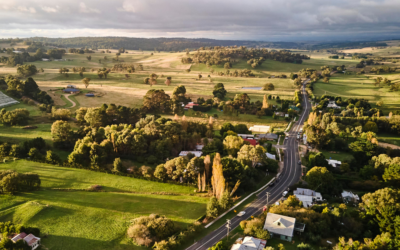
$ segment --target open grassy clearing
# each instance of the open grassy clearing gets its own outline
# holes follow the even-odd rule
[[[323,83],[322,81],[318,81],[314,86],[314,92],[317,96],[321,96],[324,94],[339,96],[343,98],[362,98],[366,99],[370,102],[372,107],[376,107],[376,102],[381,101],[383,102],[383,106],[379,107],[387,113],[390,110],[396,110],[400,109],[400,92],[389,92],[389,86],[374,86],[374,80],[372,77],[368,78],[362,75],[348,75],[336,74],[331,77],[329,83]],[[383,75],[384,78],[389,76],[395,78],[395,75],[399,76],[397,73],[392,75]]]
[[[178,227],[182,229],[205,212],[205,202],[198,197],[180,196],[142,195],[138,194],[118,193],[78,192],[39,191],[35,192],[19,194],[16,199],[22,199],[27,202],[0,212],[0,220],[5,221],[10,220],[30,226],[39,227],[44,234],[50,235],[42,240],[42,245],[49,249],[100,249],[148,249],[143,247],[134,246],[126,237],[126,233],[130,220],[136,217],[153,213],[165,215],[173,220]]]
[[[400,146],[400,137],[396,136],[395,136],[392,134],[378,134],[378,141],[381,142],[387,143],[395,145]]]
[[[330,158],[334,160],[343,161],[341,162],[346,161],[350,162],[353,158],[353,157],[350,153],[337,151],[324,150],[320,150],[326,158],[326,159],[330,159]]]
[[[23,160],[19,160],[10,162],[0,164],[0,169],[11,169],[20,172],[33,172],[39,174],[42,182],[41,187],[51,189],[57,188],[68,189],[86,189],[93,185],[101,185],[105,191],[114,192],[139,192],[143,193],[160,192],[182,194],[193,194],[194,187],[162,183],[127,177],[81,169],[69,168],[62,167],[41,163]]]

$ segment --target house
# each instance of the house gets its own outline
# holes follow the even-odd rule
[[[255,135],[251,134],[237,134],[237,136],[241,137],[243,139],[254,139]]]
[[[335,101],[329,101],[327,108],[329,108],[340,109],[341,107],[337,105]]]
[[[342,197],[345,202],[359,202],[360,199],[358,195],[353,193],[350,191],[343,191],[341,194]]]
[[[42,58],[42,61],[50,61],[50,59],[44,58]]]
[[[71,88],[76,89],[76,86],[74,85],[67,85],[67,88]]]
[[[26,233],[22,232],[11,239],[15,243],[19,240],[24,240],[24,242],[30,246],[32,250],[33,250],[39,247],[40,243],[40,238],[35,236],[32,234],[27,235]]]
[[[276,155],[271,154],[267,152],[266,154],[267,158],[271,159],[276,160]]]
[[[193,106],[197,106],[200,104],[196,104],[193,102],[189,102],[188,104],[184,106],[185,111],[186,110],[191,109],[193,109]]]
[[[202,151],[202,150],[204,146],[203,144],[197,144],[196,147],[196,151]]]
[[[84,96],[90,97],[94,97],[95,95],[92,93],[88,93]]]
[[[264,226],[264,230],[270,231],[269,232],[272,238],[273,237],[278,237],[283,240],[291,242],[292,240],[295,227],[296,219],[291,217],[281,215],[272,213],[268,213],[265,222]]]
[[[186,156],[190,153],[194,154],[196,157],[200,157],[202,154],[202,152],[200,151],[181,151],[179,155],[180,156]]]
[[[303,137],[303,144],[307,144],[307,136],[304,132]]]
[[[277,116],[281,116],[281,117],[285,116],[285,113],[283,112],[275,112],[276,117]]]
[[[260,140],[261,139],[272,140],[276,140],[278,139],[278,135],[273,133],[268,133],[266,134],[258,134],[256,135],[256,139]]]
[[[246,141],[250,143],[250,145],[254,146],[258,145],[258,142],[254,139],[244,139],[242,140]]]
[[[255,125],[249,128],[249,130],[253,132],[255,132],[268,133],[270,130],[270,126],[259,125]]]
[[[325,159],[327,160],[329,165],[332,165],[330,166],[337,168],[335,167],[340,167],[342,163],[341,162],[341,161],[330,159]]]
[[[245,237],[242,241],[242,238],[239,238],[231,248],[231,250],[262,250],[265,248],[267,241],[265,240],[260,239],[252,237]]]
[[[293,192],[297,199],[301,200],[305,208],[309,207],[313,205],[314,201],[322,201],[322,197],[321,193],[315,191],[310,189],[296,188],[298,189]]]
[[[75,88],[67,88],[63,89],[63,92],[66,93],[75,94],[80,92],[80,90]]]

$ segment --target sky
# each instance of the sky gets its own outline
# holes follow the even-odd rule
[[[176,37],[271,41],[318,40],[344,40],[383,39],[400,37],[400,0],[234,0],[82,0],[1,0],[0,7],[0,38],[17,37],[21,38],[38,36],[51,37],[106,36],[141,37]]]

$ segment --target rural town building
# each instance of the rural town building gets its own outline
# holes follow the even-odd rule
[[[294,234],[295,222],[296,224],[296,219],[291,217],[281,215],[272,213],[268,213],[265,222],[264,226],[264,230],[270,231],[269,232],[272,238],[273,237],[278,237],[283,240],[291,242]]]
[[[31,247],[32,250],[33,250],[39,247],[40,243],[40,238],[35,236],[32,234],[27,235],[26,233],[22,232],[11,239],[15,243],[19,240],[23,240],[27,245]]]
[[[267,152],[266,154],[267,158],[271,159],[276,160],[276,155],[272,154],[271,154]]]
[[[186,110],[191,109],[193,109],[193,106],[197,106],[200,104],[195,104],[194,102],[190,102],[184,106],[185,111]]]
[[[260,239],[252,237],[245,237],[244,239],[240,238],[239,238],[231,248],[231,250],[262,250],[265,248],[267,241],[265,240]]]
[[[260,140],[261,139],[272,140],[276,140],[278,139],[278,135],[273,133],[268,133],[266,134],[258,134],[256,135],[256,139]]]
[[[341,193],[342,199],[346,202],[359,202],[360,199],[358,195],[353,193],[350,191],[344,191]]]
[[[190,153],[194,154],[196,157],[200,157],[202,154],[202,152],[200,151],[181,151],[179,155],[180,156],[186,156]]]
[[[270,126],[259,125],[255,125],[249,128],[249,130],[253,132],[255,132],[268,133],[270,130]]]
[[[237,134],[237,136],[241,137],[243,139],[254,139],[255,135],[251,134]]]
[[[63,92],[66,93],[75,94],[80,92],[80,90],[75,88],[67,88],[63,89]]]
[[[250,145],[254,146],[258,145],[258,142],[254,139],[244,139],[242,140],[246,141],[250,143]]]
[[[293,192],[296,197],[301,201],[302,201],[304,207],[306,208],[312,206],[315,201],[322,201],[322,197],[321,193],[315,191],[310,189],[296,188],[298,189]]]
[[[329,101],[327,108],[329,108],[340,109],[341,107],[337,105],[335,101]]]

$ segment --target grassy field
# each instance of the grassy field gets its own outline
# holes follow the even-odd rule
[[[363,98],[369,100],[372,107],[376,107],[376,102],[382,101],[384,106],[380,107],[384,112],[388,113],[389,110],[400,110],[400,92],[389,92],[389,86],[373,86],[375,75],[370,77],[362,75],[351,75],[335,74],[330,79],[330,83],[323,83],[322,81],[318,81],[314,86],[314,92],[317,96],[321,96],[324,94],[339,96],[346,98]],[[380,76],[396,79],[400,76],[399,74],[392,74],[388,75],[382,75]]]
[[[395,136],[392,134],[378,134],[378,141],[381,142],[392,144],[399,146],[400,146],[400,138],[399,136]]]
[[[190,187],[155,182],[78,169],[73,169],[22,160],[0,164],[0,170],[11,169],[20,172],[33,172],[40,175],[42,182],[42,191],[20,193],[14,196],[0,196],[0,221],[12,221],[30,226],[39,227],[43,234],[49,234],[49,236],[42,239],[42,243],[46,248],[55,249],[147,249],[142,247],[134,246],[126,236],[126,231],[130,221],[134,218],[152,213],[157,213],[166,216],[174,221],[178,228],[182,229],[205,213],[207,198],[192,195],[194,188]],[[75,191],[61,191],[57,188],[70,189],[85,189],[95,184],[102,185],[104,192]],[[150,194],[158,192],[175,193],[175,195]]]
[[[327,159],[328,159],[332,158],[333,160],[344,161],[350,161],[354,158],[353,157],[350,153],[344,152],[334,151],[324,150],[320,150],[320,152],[322,152],[326,158]]]
[[[58,188],[67,189],[86,189],[93,185],[101,185],[106,192],[136,192],[143,193],[160,192],[182,194],[188,195],[193,193],[194,187],[168,184],[127,177],[108,174],[81,169],[60,167],[52,165],[23,160],[18,160],[1,164],[0,169],[11,169],[20,172],[33,172],[39,174],[41,178],[43,188],[50,189]]]

